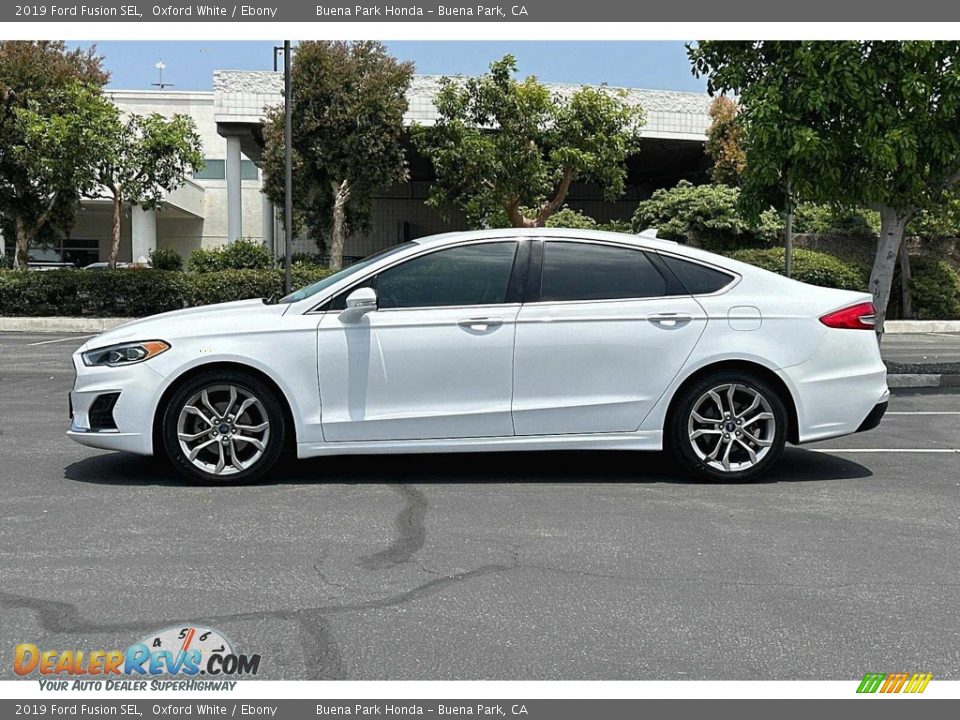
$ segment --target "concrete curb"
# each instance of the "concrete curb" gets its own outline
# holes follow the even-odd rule
[[[889,320],[884,323],[884,334],[915,334],[938,333],[960,333],[960,320]]]
[[[66,317],[0,317],[0,332],[55,333],[100,333],[133,320],[133,318],[88,318]]]

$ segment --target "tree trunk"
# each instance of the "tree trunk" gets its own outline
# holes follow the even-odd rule
[[[350,192],[347,179],[339,183],[331,181],[331,189],[333,196],[333,211],[328,266],[330,270],[335,271],[342,269],[343,255],[343,250],[347,233],[346,212],[346,207]]]
[[[569,168],[565,168],[563,174],[561,181],[553,198],[544,205],[538,213],[534,221],[528,224],[534,227],[544,227],[548,218],[556,212],[562,205],[568,195],[573,176],[573,170]]]
[[[873,296],[876,309],[876,330],[878,338],[882,338],[884,321],[890,296],[893,276],[905,227],[913,210],[901,212],[889,207],[880,207],[881,227],[877,250],[869,283],[869,289]]]
[[[506,204],[505,208],[504,208],[512,227],[527,227],[528,220],[524,217],[520,211],[520,202],[519,198],[515,198]]]
[[[112,218],[112,234],[111,247],[108,259],[108,269],[115,269],[119,251],[121,228],[122,198],[119,191],[114,191],[113,195]]]
[[[14,218],[16,236],[15,241],[14,269],[19,269],[26,270],[29,262],[29,249],[35,234],[36,228],[30,228],[20,215]]]
[[[912,304],[912,291],[911,286],[912,274],[909,255],[907,246],[905,242],[901,241],[899,253],[899,259],[901,274],[901,283],[902,315],[903,319],[913,319],[914,316]]]

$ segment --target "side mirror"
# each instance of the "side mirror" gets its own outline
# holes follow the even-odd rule
[[[361,315],[377,309],[378,301],[376,291],[370,287],[362,287],[355,290],[346,297],[346,308],[350,315],[359,317]]]

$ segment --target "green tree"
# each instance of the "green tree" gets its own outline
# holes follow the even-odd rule
[[[94,176],[102,193],[112,201],[112,241],[108,262],[110,269],[115,267],[119,249],[121,213],[123,202],[153,210],[160,206],[165,195],[182,184],[188,172],[195,172],[203,167],[202,144],[192,119],[184,115],[175,115],[169,119],[157,114],[144,116],[133,114],[123,119],[115,106],[112,112],[105,115],[98,131],[104,142],[104,151],[96,163]]]
[[[406,93],[412,77],[413,63],[401,62],[390,56],[382,42],[300,42],[292,62],[292,151],[294,162],[294,210],[316,230],[329,233],[329,268],[335,270],[341,269],[344,243],[351,229],[366,224],[373,194],[386,185],[406,179],[407,173],[403,144],[403,115],[407,108]],[[265,193],[281,207],[284,196],[283,108],[271,108],[265,124]]]
[[[14,267],[25,268],[31,246],[36,240],[48,239],[71,227],[78,200],[83,192],[90,189],[92,163],[102,144],[95,131],[103,111],[99,90],[109,77],[101,67],[101,59],[93,49],[68,51],[63,42],[1,41],[0,46],[0,222],[6,235],[15,241]]]
[[[610,200],[624,192],[627,158],[639,151],[639,137],[644,118],[643,109],[626,101],[623,93],[605,88],[584,87],[568,95],[553,93],[533,76],[517,80],[515,59],[509,55],[491,64],[489,73],[477,78],[444,78],[435,100],[438,116],[435,126],[415,128],[414,143],[433,163],[437,176],[427,203],[441,209],[450,201],[462,208],[471,222],[482,225],[498,212],[504,212],[513,227],[542,227],[553,214],[562,208],[573,181],[596,182]],[[533,216],[525,215],[521,208],[534,208]]]
[[[737,121],[738,107],[735,101],[722,95],[714,99],[709,109],[711,123],[707,130],[707,140],[705,144],[705,151],[712,158],[711,178],[716,183],[737,187],[746,162],[746,156],[741,143],[741,129]]]
[[[708,75],[708,91],[739,94],[746,164],[741,184],[745,203],[753,216],[771,205],[782,206],[784,187],[791,187],[797,199],[869,207],[880,213],[881,229],[869,284],[878,312],[877,332],[881,334],[905,225],[921,210],[935,205],[960,180],[960,43],[935,41],[899,42],[863,41],[825,42],[728,42],[708,41],[688,48],[695,75]]]

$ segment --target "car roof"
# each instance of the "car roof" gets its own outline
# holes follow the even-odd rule
[[[441,246],[470,240],[527,237],[603,240],[613,242],[628,243],[651,248],[676,248],[678,244],[674,241],[659,239],[654,236],[652,230],[635,235],[631,234],[597,230],[565,228],[499,228],[449,232],[416,239],[412,242],[425,246]]]

